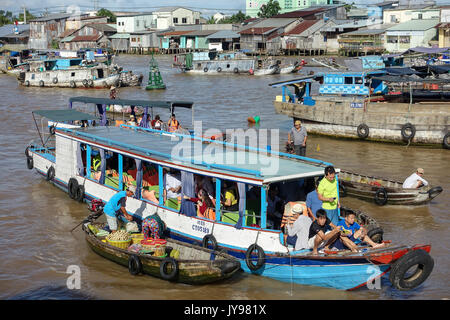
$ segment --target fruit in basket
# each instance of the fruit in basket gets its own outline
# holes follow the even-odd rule
[[[106,238],[109,241],[130,241],[130,237],[127,231],[125,230],[119,230],[115,232],[108,235]]]

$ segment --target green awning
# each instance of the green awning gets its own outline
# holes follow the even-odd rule
[[[95,116],[72,109],[66,109],[62,110],[37,110],[31,111],[35,114],[37,114],[48,119],[49,120],[56,122],[70,121],[85,120],[95,120],[96,118]]]
[[[179,107],[191,109],[194,103],[189,101],[157,101],[141,100],[119,99],[97,98],[93,97],[81,96],[79,97],[71,97],[69,100],[70,103],[76,102],[87,103],[99,104],[112,105],[133,106],[138,107],[154,107],[165,108],[169,109],[172,107]]]

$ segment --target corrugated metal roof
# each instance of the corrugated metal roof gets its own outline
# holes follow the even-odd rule
[[[163,33],[157,36],[179,36],[184,35],[188,33],[190,33],[196,30],[187,30],[183,31],[172,31]]]
[[[416,20],[412,20],[402,23],[399,24],[395,26],[388,28],[387,31],[424,31],[433,28],[439,23],[439,19],[418,19]]]
[[[111,39],[128,39],[130,36],[130,34],[126,33],[117,33],[108,37]]]
[[[86,41],[96,41],[101,37],[98,35],[83,35],[79,36],[75,36],[71,41],[73,42]]]
[[[259,28],[265,28],[270,27],[275,28],[284,27],[292,23],[298,19],[296,18],[268,18],[270,19],[265,19],[263,20],[248,26],[248,27]]]
[[[273,16],[272,18],[300,18],[310,16],[323,11],[327,11],[326,10],[325,8],[316,8],[318,9],[308,10],[299,10],[285,13]]]
[[[14,24],[9,24],[0,27],[0,37],[1,37],[14,33]],[[29,24],[20,24],[17,26],[18,28],[19,33],[21,33],[25,31],[29,31],[30,27],[29,28]]]
[[[75,36],[68,36],[60,40],[60,42],[69,42],[75,38]]]
[[[66,19],[72,16],[72,14],[66,13],[57,13],[55,14],[50,14],[44,17],[40,17],[35,19],[30,20],[29,22],[43,22],[53,20]],[[82,17],[88,16],[87,15],[87,14],[83,14]]]
[[[184,35],[189,36],[201,36],[205,37],[217,32],[214,30],[196,30],[186,34]]]
[[[234,38],[240,38],[240,36],[237,32],[229,30],[223,30],[216,32],[206,37],[206,39],[217,39]]]
[[[246,34],[250,35],[254,34],[258,35],[265,34],[269,31],[273,31],[277,29],[278,28],[272,27],[266,27],[262,28],[253,27],[237,32],[242,35],[242,34]]]
[[[305,20],[294,28],[288,32],[283,33],[286,35],[298,35],[302,33],[321,20]]]

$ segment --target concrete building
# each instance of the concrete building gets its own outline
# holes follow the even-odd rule
[[[188,9],[183,7],[177,6],[171,7],[164,7],[152,12],[156,20],[156,29],[160,30],[164,30],[174,26],[179,25],[200,24],[200,12]]]
[[[405,6],[392,7],[394,8],[383,10],[383,24],[399,23],[403,23],[411,20],[422,19],[439,19],[440,13],[440,9],[436,7],[431,6],[427,4],[422,5],[413,7]]]
[[[443,6],[439,8],[441,9],[440,16],[440,22],[436,27],[438,30],[438,35],[439,47],[442,48],[446,47],[450,47],[450,6]]]
[[[28,44],[30,49],[49,49],[53,46],[57,46],[59,40],[62,36],[65,30],[65,25],[67,20],[72,19],[72,14],[64,13],[60,13],[56,14],[51,14],[44,17],[34,19],[29,21],[30,27],[30,36]],[[86,14],[81,14],[78,18],[83,18],[89,16]]]
[[[208,49],[210,50],[214,49],[220,52],[222,51],[235,50],[240,49],[240,35],[236,31],[226,30],[222,30],[214,33],[206,37],[208,41]]]
[[[227,15],[220,12],[215,13],[212,17],[214,18],[214,19],[216,23],[223,19],[231,17],[229,16],[231,15]]]
[[[139,14],[134,14],[118,16],[116,21],[117,29],[117,33],[130,33],[143,31],[147,30],[151,28],[156,28],[156,16],[152,13],[141,13]]]
[[[116,33],[116,25],[112,24],[102,23],[96,23],[92,24],[85,25],[81,28],[69,34],[60,41],[60,48],[65,50],[74,51],[78,50],[82,48],[111,48],[111,42],[108,37]]]
[[[88,16],[78,19],[68,19],[65,24],[65,30],[77,30],[88,24],[101,23],[107,23],[107,17]]]
[[[333,4],[333,0],[277,0],[281,8],[280,13],[284,13],[298,10],[307,8],[313,6],[318,6],[329,5]],[[246,0],[246,9],[245,14],[251,17],[257,17],[258,12],[259,12],[262,5],[267,4],[270,0]]]
[[[394,25],[387,25],[381,24],[379,25],[374,25],[369,28],[362,28],[352,32],[343,33],[338,36],[339,50],[340,55],[350,56],[371,55],[373,54],[378,55],[382,54],[385,50],[385,39],[386,29]]]
[[[324,36],[321,31],[321,30],[326,23],[324,20],[305,20],[289,31],[284,33],[281,37],[282,49],[285,54],[295,54],[302,55],[315,53],[320,54],[325,53],[327,48],[324,40]]]
[[[395,53],[403,52],[411,48],[421,46],[426,47],[430,47],[430,41],[437,37],[437,31],[436,27],[439,23],[439,19],[422,19],[418,20],[411,20],[386,29],[386,42],[385,47],[388,52]]]

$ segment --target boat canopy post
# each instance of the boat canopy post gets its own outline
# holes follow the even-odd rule
[[[91,178],[91,147],[88,143],[86,146],[86,172],[87,178]]]
[[[215,207],[216,215],[216,221],[220,221],[221,219],[220,203],[221,195],[221,179],[217,178],[216,179],[216,203]]]
[[[123,155],[119,153],[118,156],[118,166],[119,184],[119,189],[121,192],[124,188],[123,187]]]
[[[286,86],[282,86],[282,102],[286,102],[286,97],[285,99],[286,91]]]
[[[163,192],[164,188],[163,181],[163,169],[162,165],[158,165],[158,171],[159,195],[159,205],[162,206],[164,205],[164,199]]]
[[[261,228],[266,230],[267,226],[266,212],[267,210],[267,199],[266,201],[267,195],[267,187],[266,185],[262,185],[261,188]]]
[[[337,195],[337,199],[340,204],[339,186],[339,184],[338,175],[335,175],[336,183]],[[340,217],[340,208],[339,206],[337,207],[338,211],[338,217]]]
[[[35,123],[35,125],[37,129],[38,133],[42,143],[43,147],[45,146],[44,143],[43,139],[41,134],[37,123],[34,115],[34,112],[32,112],[33,119]]]

